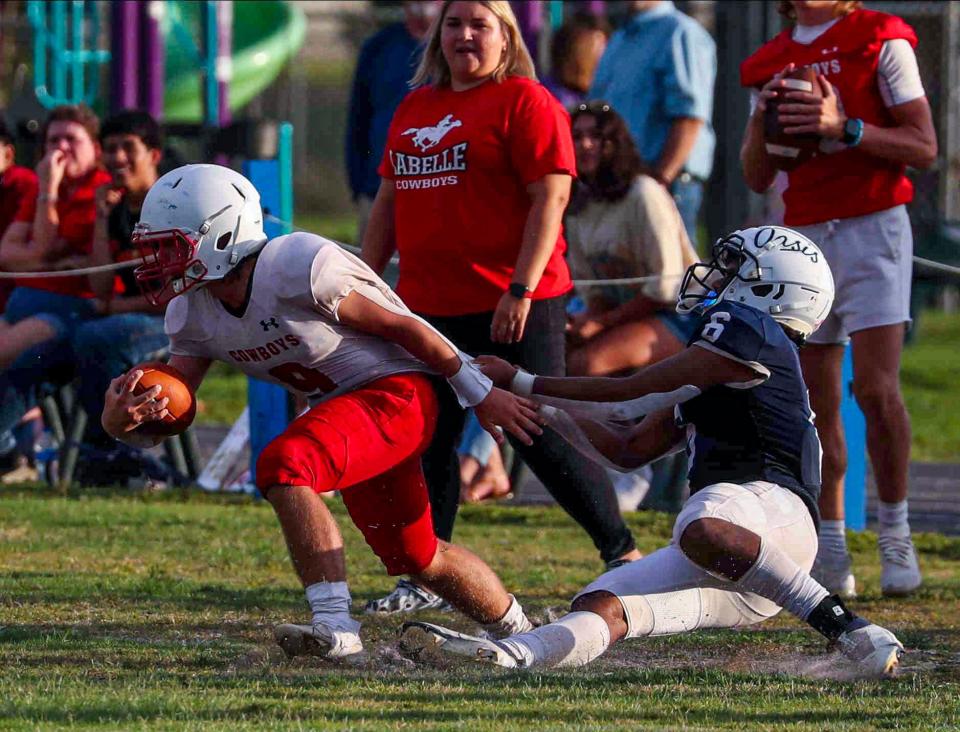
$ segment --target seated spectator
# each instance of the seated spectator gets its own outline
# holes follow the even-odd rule
[[[110,178],[99,168],[98,119],[88,108],[68,105],[52,109],[42,132],[46,153],[37,168],[38,190],[32,220],[29,209],[14,218],[0,240],[0,269],[11,271],[43,271],[74,267],[89,253],[93,237],[95,189]],[[70,334],[80,322],[97,316],[85,276],[56,278],[18,278],[0,322],[0,441],[9,442],[9,433],[36,403],[39,391],[45,384],[66,382],[72,378],[76,364],[70,344]]]
[[[605,103],[582,104],[572,115],[572,122],[578,177],[566,219],[569,262],[574,279],[589,280],[641,277],[653,277],[640,285],[578,287],[578,293],[587,305],[585,311],[573,317],[569,327],[568,375],[599,376],[617,374],[658,361],[683,350],[694,324],[689,317],[675,313],[676,296],[684,271],[697,260],[674,201],[666,188],[648,174],[623,119]]]
[[[511,495],[511,484],[510,477],[506,470],[502,454],[493,437],[485,431],[471,411],[468,416],[458,449],[461,489],[460,499],[462,503],[477,503],[487,500],[505,499]]]
[[[100,427],[105,391],[113,378],[143,361],[165,357],[169,344],[163,328],[163,311],[149,304],[140,292],[133,275],[133,268],[121,270],[116,283],[113,273],[90,274],[89,281],[94,294],[93,305],[100,318],[80,325],[73,335],[73,347],[76,354],[79,378],[79,399],[90,417],[85,440],[95,447],[110,448],[115,444]],[[104,166],[112,178],[96,190],[96,221],[91,255],[88,264],[94,266],[140,258],[130,241],[146,194],[157,178],[163,143],[159,125],[148,113],[137,111],[124,111],[104,121],[100,136]],[[112,478],[136,477],[139,472],[137,459],[124,462],[121,472],[129,466],[130,476],[117,475]]]
[[[27,168],[15,165],[15,140],[8,128],[0,118],[0,241],[7,229],[16,222],[29,227],[33,220],[37,193],[37,178],[34,172]],[[0,437],[0,474],[4,483],[28,479],[36,479],[37,475],[29,464],[28,457],[17,447],[18,440],[12,431],[5,431]],[[2,313],[7,299],[14,288],[14,279],[0,279],[0,313]]]
[[[550,73],[542,82],[565,108],[570,109],[585,101],[597,67],[605,49],[610,33],[610,26],[604,18],[590,13],[577,12],[558,29],[551,39]]]
[[[34,217],[37,193],[37,176],[31,169],[15,165],[15,138],[0,118],[0,241],[8,228],[15,223],[29,227]],[[13,279],[2,279],[0,283],[0,312],[3,312],[6,301],[13,288]]]
[[[53,109],[44,126],[45,155],[37,167],[39,190],[33,223],[17,221],[10,226],[0,241],[0,269],[10,271],[42,271],[71,267],[89,255],[93,239],[96,189],[111,179],[99,166],[99,121],[92,111],[82,106],[64,105]],[[8,369],[23,353],[45,342],[67,337],[78,323],[97,316],[86,276],[18,279],[0,323],[0,370]]]

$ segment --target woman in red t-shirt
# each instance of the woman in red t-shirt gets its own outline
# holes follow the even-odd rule
[[[395,250],[399,255],[398,295],[412,308],[470,354],[493,353],[539,374],[564,374],[565,296],[571,288],[561,221],[576,168],[568,115],[534,76],[534,68],[508,2],[447,2],[431,29],[421,64],[412,82],[417,88],[399,105],[392,122],[380,171],[382,181],[363,240],[363,258],[376,271],[382,271]],[[514,446],[555,497],[588,530],[606,562],[636,556],[632,536],[620,517],[612,487],[603,469],[584,461],[551,432],[530,447]],[[458,490],[455,469],[450,480],[431,481],[439,537],[450,538]],[[463,426],[463,413],[453,401],[442,411],[433,453],[438,463],[447,459]]]

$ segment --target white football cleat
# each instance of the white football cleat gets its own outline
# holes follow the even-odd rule
[[[400,579],[393,590],[384,597],[368,601],[363,611],[368,614],[391,614],[413,612],[424,610],[436,610],[442,612],[450,612],[454,609],[446,600],[415,584],[405,579]]]
[[[274,636],[277,643],[289,657],[304,655],[311,655],[334,659],[345,658],[362,653],[363,647],[359,635],[352,631],[334,630],[319,624],[312,625],[282,624],[275,628]]]
[[[840,651],[843,655],[860,666],[868,677],[874,678],[892,677],[895,673],[904,649],[899,640],[888,630],[859,618],[851,625],[857,625],[842,633],[837,640]]]
[[[834,594],[843,599],[852,599],[856,597],[856,588],[850,555],[845,552],[841,554],[831,552],[819,551],[810,573],[811,577],[821,584],[830,594]]]
[[[918,564],[916,551],[909,535],[904,537],[884,535],[880,535],[878,543],[881,557],[881,591],[884,596],[904,596],[913,592],[922,585],[922,579]]]
[[[878,678],[894,675],[900,663],[900,657],[903,653],[903,645],[892,632],[858,617],[853,624],[859,627],[849,629],[837,638],[837,643],[840,647],[840,652],[849,659],[861,666],[868,676]]]
[[[416,660],[422,653],[436,650],[507,668],[516,668],[522,665],[521,661],[502,644],[496,641],[461,633],[430,623],[415,621],[405,623],[402,628],[400,641],[401,649]]]

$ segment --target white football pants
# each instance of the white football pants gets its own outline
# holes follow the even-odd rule
[[[700,518],[720,519],[748,529],[782,551],[808,573],[817,554],[817,534],[808,509],[797,495],[773,483],[757,481],[743,484],[718,483],[698,491],[686,502],[675,523],[671,545],[643,558],[605,573],[579,593],[577,597],[598,591],[610,592],[621,601],[628,624],[628,638],[681,633],[703,628],[732,628],[756,623],[776,615],[782,608],[757,594],[739,591],[733,582],[708,572],[687,558],[679,547],[680,538],[689,524]]]

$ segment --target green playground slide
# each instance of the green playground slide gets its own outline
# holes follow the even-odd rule
[[[268,86],[297,52],[304,41],[306,22],[302,12],[295,3],[278,0],[244,0],[233,3],[233,34],[232,77],[229,94],[230,109],[238,110]],[[171,0],[167,5],[164,116],[167,121],[184,122],[200,122],[203,114],[201,65],[198,49],[200,33],[200,3],[189,0]]]

